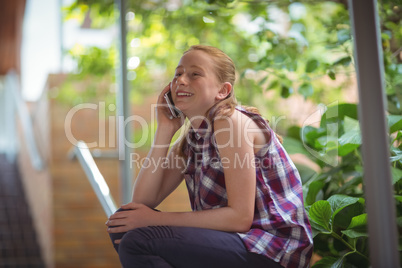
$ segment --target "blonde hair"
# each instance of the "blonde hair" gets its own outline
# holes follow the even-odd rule
[[[215,65],[216,72],[215,73],[218,80],[221,83],[229,82],[232,86],[232,89],[228,96],[223,100],[217,103],[206,112],[208,113],[204,116],[209,116],[211,121],[217,115],[225,116],[229,116],[233,114],[234,110],[237,105],[237,101],[234,94],[234,85],[236,78],[236,70],[235,65],[232,59],[226,54],[221,50],[217,48],[212,46],[200,45],[193,45],[186,51],[182,54],[184,55],[189,52],[194,51],[202,51],[207,54],[212,58]]]
[[[226,54],[221,50],[217,48],[212,46],[202,45],[193,45],[186,51],[182,54],[184,55],[189,52],[194,51],[202,51],[207,54],[212,58],[215,65],[216,73],[215,73],[218,80],[221,83],[229,82],[232,86],[232,90],[231,91],[226,98],[218,102],[208,110],[205,115],[212,123],[214,118],[218,116],[229,117],[234,113],[235,108],[238,104],[234,92],[234,85],[236,77],[236,70],[235,65],[232,59]],[[184,135],[181,139],[177,147],[177,153],[182,157],[186,158],[183,151],[186,141],[187,130]],[[242,106],[245,110],[260,115],[258,109],[254,107]],[[277,135],[280,141],[282,142],[282,138]]]

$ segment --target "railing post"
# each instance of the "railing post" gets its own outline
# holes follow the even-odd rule
[[[384,267],[388,268],[399,267],[398,244],[398,235],[396,225],[395,204],[393,193],[390,168],[389,151],[388,147],[385,114],[383,61],[381,51],[379,24],[376,0],[349,0],[350,14],[353,31],[357,78],[359,90],[359,115],[363,144],[362,143],[364,175],[364,186],[368,219],[368,227],[370,250],[371,267]]]
[[[126,0],[116,0],[119,11],[119,31],[120,35],[119,42],[119,57],[120,55],[118,74],[117,76],[119,85],[117,95],[117,108],[118,118],[117,122],[118,136],[118,143],[120,170],[121,203],[126,203],[130,202],[132,198],[131,194],[132,192],[132,170],[130,166],[130,161],[131,149],[129,145],[131,140],[131,128],[129,124],[126,125],[126,120],[129,116],[130,112],[130,101],[127,77],[127,56],[126,35],[127,31],[126,26]]]
[[[14,162],[17,154],[18,149],[18,145],[16,123],[16,107],[15,102],[13,98],[13,94],[12,90],[20,90],[15,88],[14,87],[13,82],[10,76],[8,75],[4,77],[3,88],[0,88],[0,148],[0,152],[5,154],[8,161]]]
[[[7,158],[10,162],[14,162],[18,153],[20,144],[19,141],[16,121],[17,119],[16,115],[18,115],[21,123],[22,137],[25,141],[28,153],[33,167],[37,170],[43,169],[44,165],[43,159],[39,152],[36,142],[32,122],[29,111],[20,93],[20,88],[19,77],[15,71],[9,71],[6,76],[5,79],[4,89],[0,91],[0,104],[3,110],[4,111],[0,111],[0,127],[5,128],[0,130],[0,153],[5,153]]]
[[[11,71],[8,75],[15,85],[14,90],[10,91],[13,95],[13,99],[19,116],[22,127],[23,135],[22,135],[26,143],[26,147],[28,148],[28,152],[33,166],[36,170],[40,170],[44,168],[44,162],[37,146],[31,115],[25,102],[22,98],[20,91],[21,87],[20,88],[19,77],[15,72]]]

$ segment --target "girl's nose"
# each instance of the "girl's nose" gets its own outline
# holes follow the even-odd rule
[[[177,79],[177,84],[182,85],[186,85],[187,83],[187,78],[185,74],[180,75]]]

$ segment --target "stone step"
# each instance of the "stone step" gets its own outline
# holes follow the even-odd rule
[[[41,268],[45,267],[37,240],[28,205],[26,201],[17,164],[8,162],[4,155],[0,155],[0,268],[15,268],[19,267],[24,268]]]

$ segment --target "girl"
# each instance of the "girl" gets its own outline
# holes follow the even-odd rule
[[[158,99],[157,114],[158,124],[153,145],[135,183],[132,203],[123,206],[107,220],[108,230],[123,267],[209,267],[307,267],[312,253],[312,238],[310,225],[303,206],[302,187],[298,172],[273,131],[255,109],[236,106],[233,88],[235,80],[235,67],[231,59],[219,49],[209,46],[197,45],[184,52],[171,83],[163,89]],[[158,212],[153,209],[179,185],[184,178],[187,186],[193,212]],[[168,152],[168,147],[174,134],[183,124],[183,116],[190,122],[190,128],[179,143]],[[170,90],[176,107],[182,112],[182,118],[172,118],[163,96]]]

